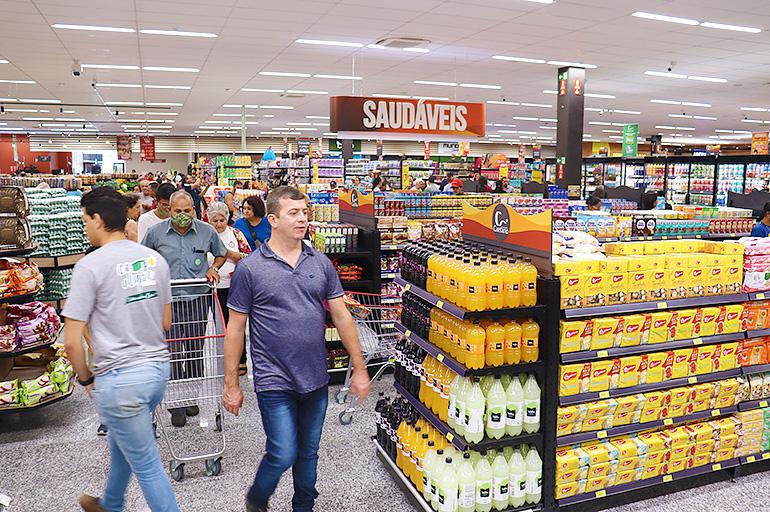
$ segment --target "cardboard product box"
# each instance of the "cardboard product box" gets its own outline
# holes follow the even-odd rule
[[[687,283],[686,292],[688,297],[701,297],[706,295],[707,275],[705,267],[697,267],[695,268],[691,268],[685,273],[687,277],[686,279]]]
[[[616,343],[616,339],[619,341],[620,336],[618,335],[619,327],[622,321],[622,317],[598,317],[593,320],[593,332],[590,343],[590,350],[601,350],[615,347],[619,343]]]
[[[670,311],[656,311],[649,314],[650,320],[650,326],[648,338],[648,344],[669,342],[670,328],[671,321],[674,313]]]
[[[618,255],[622,256],[637,255],[643,254],[644,244],[637,242],[609,242],[611,243],[604,243],[605,255]]]
[[[608,286],[607,295],[607,305],[624,304],[628,302],[628,291],[629,287],[628,280],[628,272],[624,272],[620,273],[606,273]]]
[[[602,260],[602,265],[600,271],[604,273],[624,273],[628,272],[629,262],[628,263],[629,258],[624,256],[608,256],[606,259]]]
[[[666,300],[669,294],[669,290],[671,286],[671,271],[664,268],[658,268],[651,271],[650,272],[647,278],[648,288],[648,301],[659,301]]]
[[[705,295],[723,295],[725,292],[725,280],[723,276],[724,267],[716,266],[706,267],[706,288]]]
[[[639,385],[640,375],[640,368],[642,361],[642,356],[630,356],[628,357],[621,358],[620,363],[620,371],[618,388],[622,388],[633,387]]]
[[[607,305],[607,298],[609,291],[609,283],[607,274],[597,273],[586,275],[585,288],[585,306],[587,307]]]
[[[690,276],[686,268],[675,268],[670,270],[670,277],[669,282],[670,284],[668,294],[668,299],[678,299],[687,298],[688,283],[690,282]]]
[[[650,278],[652,271],[636,270],[638,271],[629,271],[628,276],[629,302],[646,302],[650,300],[649,298]]]
[[[569,396],[587,392],[591,371],[591,363],[578,363],[580,364],[564,365],[560,366],[559,396]]]
[[[626,271],[630,272],[652,270],[660,267],[660,257],[645,255],[638,256],[631,256],[627,258],[628,267]]]
[[[619,341],[619,347],[629,347],[647,343],[649,336],[651,317],[647,314],[635,314],[631,315],[627,315],[623,317],[624,324],[622,334]]]
[[[604,360],[600,361],[595,361],[591,363],[591,370],[588,388],[588,392],[595,392],[606,391],[610,389],[610,371],[615,364],[615,360]]]
[[[560,283],[561,309],[565,309],[580,308],[585,306],[585,296],[586,292],[585,287],[587,276],[580,275],[560,276]]]
[[[673,270],[677,269],[682,270],[689,268],[689,255],[685,253],[671,253],[664,256],[664,261],[667,269]]]
[[[574,321],[560,321],[560,353],[567,353],[580,351],[589,349],[593,330],[593,324],[591,320],[578,320]]]
[[[573,259],[569,260],[561,260],[554,261],[553,266],[554,275],[560,277],[579,276],[584,274],[586,266],[585,260],[577,260]]]
[[[728,265],[722,273],[723,281],[724,294],[734,294],[741,293],[743,280],[743,265]]]
[[[696,369],[696,374],[701,375],[714,372],[713,361],[714,354],[719,348],[718,346],[710,345],[698,346],[698,357]]]
[[[671,374],[670,379],[680,379],[689,376],[689,361],[692,354],[692,349],[679,349],[673,351],[673,363],[671,369]]]
[[[725,312],[724,318],[722,320],[722,327],[717,329],[718,334],[729,333],[736,333],[741,331],[743,322],[744,308],[744,304],[731,304],[723,307]]]
[[[712,336],[717,334],[717,320],[721,311],[721,307],[705,307],[700,309],[700,316],[699,331],[697,334],[702,337]]]
[[[690,339],[694,337],[695,324],[697,310],[693,309],[685,309],[677,311],[677,321],[676,330],[673,340],[679,340]]]
[[[648,384],[662,382],[671,378],[671,364],[666,364],[669,359],[673,362],[673,351],[669,351],[667,352],[660,352],[652,353],[647,355],[647,368],[645,376],[646,382]]]

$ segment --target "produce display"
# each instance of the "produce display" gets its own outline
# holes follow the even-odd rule
[[[61,323],[53,307],[40,302],[32,302],[22,305],[8,305],[5,324],[0,327],[0,352],[15,352],[50,343],[56,340]]]
[[[69,361],[65,357],[60,357],[49,364],[45,372],[35,379],[24,380],[16,379],[0,382],[0,409],[32,406],[52,397],[61,394],[69,393],[74,383],[74,371]]]

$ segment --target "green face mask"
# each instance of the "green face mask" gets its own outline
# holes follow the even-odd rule
[[[193,218],[190,214],[184,213],[180,213],[173,216],[172,221],[177,227],[182,228],[189,227],[193,220]]]

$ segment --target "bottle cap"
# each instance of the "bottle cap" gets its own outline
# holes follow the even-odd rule
[[[465,452],[463,456],[464,459],[470,459],[470,453],[466,452]]]

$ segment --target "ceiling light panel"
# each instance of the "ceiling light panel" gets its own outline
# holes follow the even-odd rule
[[[288,77],[307,78],[311,77],[311,74],[307,73],[290,72],[274,71],[261,71],[258,75],[269,76]]]
[[[637,11],[637,12],[632,13],[632,16],[640,18],[666,22],[680,24],[695,26],[699,25],[699,22],[696,20],[686,18],[682,18],[658,14],[653,13],[641,12]]]
[[[329,40],[305,39],[298,39],[294,42],[302,44],[319,45],[333,46],[350,47],[354,47],[359,48],[364,46],[362,43],[354,42],[337,41]]]
[[[86,25],[68,24],[64,24],[56,23],[52,25],[52,27],[58,29],[92,31],[115,32],[129,33],[133,33],[136,31],[132,28],[122,27],[100,26]]]
[[[214,38],[218,37],[217,34],[212,33],[171,30],[149,29],[142,29],[139,31],[141,34],[170,36],[189,37]]]
[[[358,76],[342,75],[318,74],[313,75],[314,78],[328,79],[347,80],[362,80],[363,78]]]

